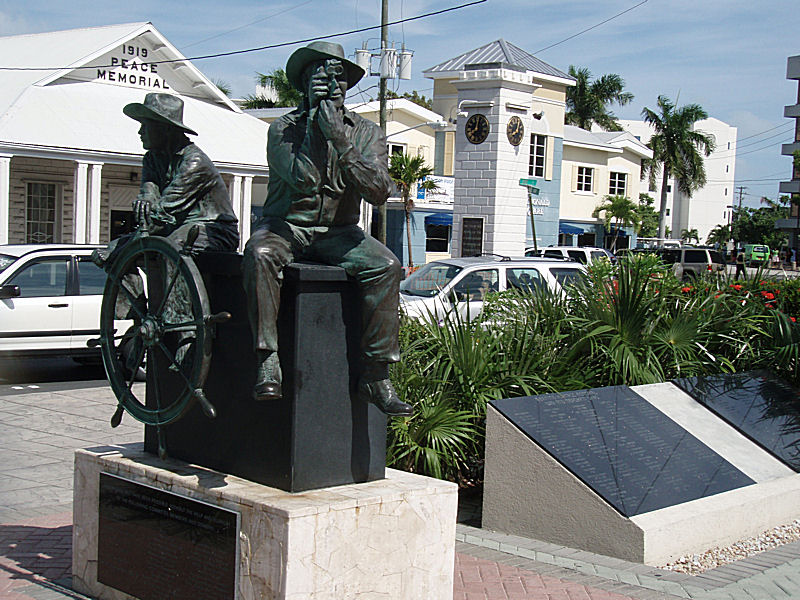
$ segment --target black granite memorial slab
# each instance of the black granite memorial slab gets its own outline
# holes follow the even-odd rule
[[[677,379],[674,383],[699,402],[796,471],[800,472],[800,392],[765,370],[751,372],[702,376],[693,378]]]
[[[212,312],[229,311],[232,319],[216,327],[210,370],[203,390],[218,412],[215,419],[206,418],[198,404],[180,420],[163,428],[168,456],[291,492],[370,481],[385,477],[386,418],[377,407],[359,399],[355,389],[359,373],[360,320],[357,284],[339,267],[294,263],[285,268],[279,322],[280,357],[283,374],[283,399],[271,401],[255,401],[252,394],[257,368],[241,275],[241,255],[210,252],[197,258],[209,296]],[[168,365],[159,363],[160,372],[148,373],[147,401],[152,402],[151,387],[160,380],[162,396],[171,392]],[[144,448],[155,455],[159,449],[155,427],[146,427]]]
[[[107,474],[100,474],[98,548],[97,565],[99,582],[141,599],[166,598],[173,600],[230,600],[235,597],[237,563],[238,515],[234,512]]]
[[[492,405],[512,423],[623,515],[629,517],[752,484],[752,480],[626,386],[611,387],[493,401]]]

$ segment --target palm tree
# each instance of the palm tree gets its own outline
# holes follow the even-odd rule
[[[622,129],[613,113],[608,110],[607,106],[614,102],[623,107],[634,99],[633,93],[623,92],[624,81],[618,74],[606,74],[590,83],[591,73],[587,68],[577,68],[570,64],[569,73],[576,81],[576,85],[567,89],[565,120],[567,124],[574,125],[587,130],[591,129],[593,122],[606,131],[621,131]]]
[[[278,68],[267,74],[257,73],[256,81],[259,85],[272,88],[277,96],[274,107],[294,107],[299,105],[302,100],[302,93],[291,84],[288,79],[285,70]]]
[[[413,267],[411,235],[411,213],[414,208],[414,202],[411,196],[412,186],[416,183],[424,190],[434,190],[438,187],[433,180],[423,180],[428,176],[433,174],[433,168],[424,165],[424,158],[420,156],[411,156],[404,154],[392,154],[389,167],[389,174],[400,189],[405,211],[408,252],[408,266]]]
[[[601,212],[604,212],[603,222],[606,229],[610,229],[611,222],[614,221],[616,225],[614,237],[611,250],[615,251],[620,228],[623,227],[633,226],[637,232],[640,225],[640,220],[637,204],[625,196],[618,195],[612,196],[606,195],[602,204],[598,205],[592,213],[593,218],[597,218]]]
[[[645,107],[642,112],[643,120],[652,126],[655,131],[647,145],[653,152],[653,158],[643,161],[643,175],[648,173],[651,187],[654,187],[658,172],[662,172],[662,180],[659,219],[659,237],[665,237],[666,223],[667,186],[670,178],[676,178],[678,189],[688,196],[707,183],[702,153],[709,157],[715,146],[713,137],[693,129],[694,122],[708,117],[706,111],[696,104],[691,104],[678,108],[665,96],[661,95],[658,99],[659,114]]]
[[[696,228],[688,229],[685,228],[681,230],[681,241],[685,243],[690,243],[693,239],[697,243],[699,243],[699,233]]]
[[[709,232],[706,243],[710,245],[718,245],[721,247],[725,245],[731,238],[731,229],[729,225],[717,225]]]

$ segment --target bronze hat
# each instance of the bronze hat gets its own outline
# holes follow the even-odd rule
[[[171,94],[161,93],[148,93],[145,97],[144,103],[130,103],[123,108],[124,114],[138,121],[149,119],[172,125],[190,134],[197,135],[195,131],[183,124],[183,112],[184,104],[181,98]]]
[[[286,65],[286,73],[288,81],[298,90],[303,91],[302,74],[305,67],[311,62],[318,60],[331,58],[340,60],[345,70],[347,81],[348,89],[352,88],[365,74],[364,70],[355,63],[345,58],[343,48],[340,44],[322,41],[313,41],[305,47],[297,49],[289,58]]]

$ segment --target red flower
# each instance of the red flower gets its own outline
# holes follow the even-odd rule
[[[775,295],[774,294],[770,292],[762,291],[761,294],[765,299],[769,300],[773,300],[775,299]]]
[[[693,289],[690,287],[682,287],[681,290],[681,292],[686,293],[690,292]]]
[[[796,322],[796,318],[792,316],[789,317],[792,322]]]
[[[742,289],[742,285],[738,284],[732,284],[729,286],[738,291],[739,291]]]
[[[718,293],[719,294],[717,294],[713,297],[718,298],[722,295]]]

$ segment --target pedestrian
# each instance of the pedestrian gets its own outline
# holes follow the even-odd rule
[[[740,250],[736,256],[736,266],[735,279],[738,280],[741,274],[746,280],[745,262],[744,258],[744,252]]]
[[[790,252],[791,252],[791,267],[792,271],[796,271],[796,252],[795,248],[792,248]]]

